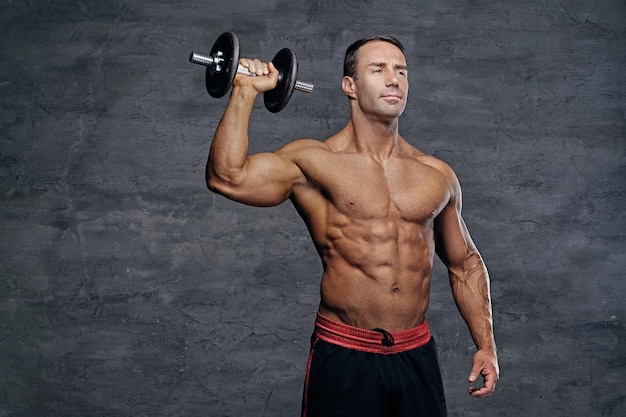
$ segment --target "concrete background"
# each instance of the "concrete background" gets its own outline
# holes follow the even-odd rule
[[[313,95],[296,93],[284,112],[270,115],[259,100],[252,127],[252,151],[271,150],[299,136],[323,139],[346,124],[348,106],[339,88],[344,48],[361,36],[382,33],[398,36],[408,48],[411,90],[400,132],[414,145],[448,162],[455,169],[464,189],[464,217],[490,269],[502,376],[495,395],[487,400],[472,399],[465,393],[473,343],[451,299],[444,268],[437,263],[429,319],[438,343],[451,416],[626,416],[625,280],[626,90],[626,4],[623,0],[359,1],[205,1],[139,0],[29,1],[3,0],[0,9],[0,416],[298,416],[308,345],[317,303],[321,267],[304,226],[290,204],[264,209],[241,206],[206,191],[202,177],[210,139],[227,101],[209,98],[204,88],[204,70],[187,62],[190,51],[207,52],[220,32],[233,31],[239,35],[243,54],[269,59],[283,46],[298,52],[301,79],[316,84]]]

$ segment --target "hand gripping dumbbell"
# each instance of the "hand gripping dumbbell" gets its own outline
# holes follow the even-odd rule
[[[192,52],[189,57],[189,62],[206,66],[205,82],[207,91],[213,98],[219,98],[225,95],[231,87],[237,73],[253,76],[247,69],[239,64],[239,42],[235,33],[227,32],[218,37],[212,48],[209,56],[200,55]],[[309,93],[313,91],[313,84],[302,82],[296,80],[297,70],[297,61],[295,53],[290,48],[284,48],[277,53],[271,61],[279,73],[278,82],[275,88],[264,93],[264,99],[265,107],[271,112],[275,113],[281,111],[289,101],[294,90]]]

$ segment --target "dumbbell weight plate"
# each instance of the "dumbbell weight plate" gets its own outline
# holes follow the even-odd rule
[[[219,63],[220,71],[215,71],[214,66],[207,67],[205,75],[205,82],[207,91],[209,95],[215,98],[223,97],[227,93],[231,86],[237,73],[237,69],[239,62],[239,41],[236,35],[231,32],[226,32],[219,36],[215,42],[210,53],[211,56],[221,58],[223,61]]]
[[[296,81],[297,71],[297,60],[295,52],[288,48],[283,48],[273,57],[272,62],[279,72],[279,78],[277,86],[273,89],[264,93],[264,99],[265,107],[271,112],[275,113],[280,111],[286,106],[290,99],[293,92]]]

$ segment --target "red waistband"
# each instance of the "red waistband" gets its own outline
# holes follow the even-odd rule
[[[391,354],[402,352],[422,346],[429,342],[431,338],[428,324],[425,320],[416,327],[402,331],[388,332],[382,329],[369,330],[351,326],[333,321],[325,317],[318,312],[315,324],[315,336],[322,340],[347,348],[370,353]]]

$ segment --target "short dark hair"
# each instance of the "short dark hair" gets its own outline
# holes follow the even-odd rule
[[[384,35],[375,35],[377,36],[372,36],[361,39],[353,43],[347,48],[344,60],[344,64],[343,68],[344,76],[354,76],[356,69],[357,53],[360,48],[367,43],[375,41],[381,41],[389,43],[395,46],[406,56],[406,51],[402,43],[397,39],[393,37]]]

